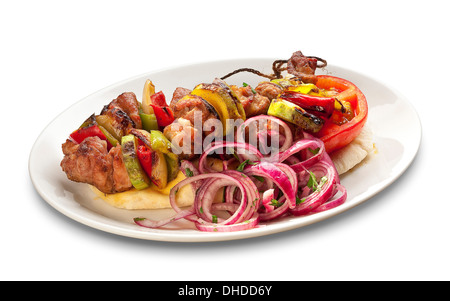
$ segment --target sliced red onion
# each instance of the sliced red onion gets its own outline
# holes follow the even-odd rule
[[[285,202],[286,198],[287,197],[283,196],[277,202],[282,205],[280,205],[272,210],[273,211],[263,212],[259,212],[261,222],[262,221],[267,221],[275,219],[287,213],[289,209],[289,205],[288,202]]]
[[[280,147],[278,151],[283,152],[291,146],[293,141],[293,137],[292,132],[287,123],[275,117],[266,115],[259,115],[248,119],[238,127],[236,134],[236,138],[238,142],[245,143],[246,139],[245,138],[245,128],[249,127],[251,123],[257,122],[261,122],[261,121],[265,122],[269,121],[275,123],[283,128],[284,132],[283,139],[278,139],[283,143]],[[271,134],[274,134],[275,131],[269,130],[267,128],[260,131],[270,131]],[[258,126],[262,126],[259,123]]]
[[[273,116],[257,116],[247,120],[238,130],[238,137],[244,137],[244,127],[255,121],[265,120],[277,123],[283,127],[283,143],[277,156],[264,157],[258,149],[250,144],[241,141],[235,142],[221,142],[212,144],[200,157],[198,170],[190,161],[181,161],[181,169],[187,177],[172,188],[169,196],[171,205],[176,214],[172,217],[161,221],[153,221],[143,218],[136,218],[135,223],[144,227],[155,228],[164,226],[173,221],[184,218],[193,222],[200,231],[237,231],[254,228],[262,221],[268,221],[289,214],[297,216],[320,212],[334,208],[344,203],[347,197],[347,191],[340,183],[339,177],[335,167],[329,156],[324,150],[323,142],[309,134],[304,133],[304,138],[294,142],[292,132],[287,124]],[[206,159],[214,150],[232,148],[237,151],[241,162],[249,160],[242,172],[229,169],[229,162],[224,163],[224,171],[216,172],[206,166]],[[187,209],[180,209],[176,203],[176,194],[180,188],[186,185],[191,185],[194,190],[195,197],[193,205]],[[308,188],[307,184],[312,173],[319,179],[326,176],[326,181],[318,188]],[[213,203],[220,188],[224,189],[224,199],[222,203]],[[271,200],[276,200],[280,190],[283,194],[273,205]],[[272,135],[280,135],[271,129],[265,130]],[[187,173],[188,168],[191,172]]]
[[[204,152],[201,156],[199,160],[199,169],[200,173],[216,172],[208,167],[206,163],[206,159],[209,154],[218,149],[222,149],[231,148],[236,149],[236,153],[239,157],[245,155],[245,157],[252,161],[257,161],[262,160],[263,156],[259,150],[255,147],[251,145],[246,143],[230,142],[225,141],[223,142],[217,142],[213,144],[208,148]]]
[[[199,230],[209,232],[224,232],[239,231],[251,229],[256,227],[259,223],[259,216],[256,212],[253,217],[240,223],[225,225],[218,224],[205,222],[201,220],[195,221],[195,225]]]
[[[311,213],[315,213],[324,211],[329,210],[338,206],[342,205],[345,201],[347,197],[347,192],[344,186],[337,184],[336,186],[336,190],[342,193],[339,197],[338,197],[327,201],[315,209],[311,211]]]
[[[318,190],[313,192],[304,198],[300,200],[302,202],[294,208],[290,208],[290,213],[297,216],[301,215],[305,215],[311,212],[324,203],[333,196],[333,193],[336,182],[337,175],[334,168],[328,163],[324,161],[320,161],[310,168],[310,172],[316,175],[324,175],[326,178],[326,182]],[[322,176],[319,177],[322,178]]]
[[[294,164],[290,166],[297,173],[301,171],[309,168],[313,165],[321,160],[325,152],[324,149],[324,145],[322,141],[314,138],[315,139],[303,139],[295,142],[290,148],[283,152],[279,154],[278,162],[282,162],[291,158],[296,154],[303,150],[315,150],[319,149],[317,153],[303,161]]]
[[[274,199],[274,189],[268,189],[270,190],[266,190],[263,194],[262,201],[262,205],[264,206],[265,210],[265,212],[269,212],[273,211],[275,207],[271,204],[273,199]]]
[[[194,210],[190,209],[187,210],[179,211],[175,216],[161,220],[157,221],[150,220],[146,218],[142,217],[140,217],[134,218],[134,222],[138,225],[143,227],[152,228],[158,228],[163,226],[180,219],[185,218],[194,214],[195,214]]]
[[[296,186],[294,189],[292,181],[298,182],[296,180],[295,173],[291,173],[290,171],[288,176],[280,167],[275,164],[268,162],[263,161],[255,165],[248,165],[244,170],[244,174],[250,175],[270,178],[281,190],[287,198],[290,208],[294,208],[296,205]],[[287,169],[289,167],[286,165]]]

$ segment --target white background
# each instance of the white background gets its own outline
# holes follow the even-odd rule
[[[448,140],[450,47],[448,41],[450,25],[446,1],[225,1],[41,1],[2,1],[0,5],[0,37],[1,129],[0,280],[450,280],[450,216]],[[422,123],[422,143],[416,158],[408,170],[392,186],[358,207],[330,219],[307,227],[269,236],[228,242],[206,243],[166,243],[123,237],[87,227],[66,217],[45,202],[34,189],[28,171],[28,158],[34,142],[46,126],[67,107],[97,90],[122,80],[154,70],[192,63],[233,58],[261,57],[287,58],[296,50],[326,58],[329,63],[351,69],[382,80],[406,96],[418,112]]]

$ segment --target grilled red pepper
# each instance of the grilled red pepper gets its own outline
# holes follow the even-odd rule
[[[323,117],[329,118],[334,111],[335,105],[335,97],[319,97],[292,91],[286,91],[282,93],[280,97],[289,101],[299,106],[305,110]]]
[[[167,106],[167,105],[164,93],[162,91],[158,91],[160,92],[155,93],[150,96],[151,102],[151,103],[161,107]]]
[[[152,150],[151,150],[145,145],[139,141],[139,145],[137,149],[137,156],[140,163],[145,172],[150,176],[152,171]]]
[[[106,136],[96,124],[92,124],[92,125],[81,127],[75,131],[70,134],[70,138],[74,141],[78,143],[81,143],[85,138],[90,137],[96,136],[103,140],[107,141],[107,146],[108,150],[112,148],[112,144],[108,141]]]
[[[321,130],[315,135],[321,139],[324,142],[326,150],[330,153],[348,144],[359,135],[367,120],[368,114],[368,105],[365,96],[356,85],[346,80],[336,77],[325,75],[318,75],[316,86],[321,89],[332,90],[339,92],[335,97],[339,102],[349,102],[353,110],[353,118],[342,124],[336,124],[335,114],[341,114],[340,110],[335,110],[335,111],[329,120],[328,118]]]
[[[154,111],[157,121],[159,127],[163,127],[167,126],[173,122],[174,120],[174,115],[170,107],[166,106],[160,106],[153,104],[151,104],[152,107]]]

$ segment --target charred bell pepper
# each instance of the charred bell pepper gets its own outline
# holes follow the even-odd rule
[[[141,119],[143,129],[149,132],[152,130],[158,130],[158,123],[155,114],[148,114],[141,112],[139,115]]]
[[[159,151],[163,153],[169,153],[172,145],[170,141],[166,138],[162,132],[157,130],[154,130],[150,132],[150,137],[151,149]]]
[[[158,91],[160,92],[155,93],[150,96],[151,102],[151,104],[156,105],[162,107],[168,106],[167,105],[164,93],[162,91]]]
[[[156,130],[152,130],[150,134],[150,138],[151,148],[157,151],[162,154],[163,154],[165,161],[167,165],[167,182],[173,180],[178,174],[179,169],[179,165],[178,156],[172,152],[172,146],[171,142],[167,139],[161,131]]]
[[[111,133],[98,122],[98,116],[92,114],[89,118],[84,121],[77,131],[74,131],[71,135],[72,139],[78,143],[80,143],[86,138],[90,136],[97,136],[101,139],[107,141],[107,146],[108,150],[117,145],[119,142]]]
[[[108,150],[112,148],[113,146],[108,140],[104,133],[103,132],[98,125],[94,124],[86,126],[80,128],[76,130],[70,134],[70,138],[74,141],[78,143],[80,143],[85,139],[89,137],[98,136],[101,140],[105,140],[107,143],[107,148]]]
[[[163,106],[163,107],[153,104],[151,105],[154,111],[157,121],[159,127],[164,127],[170,125],[174,120],[174,115],[171,109],[167,106]]]
[[[140,163],[142,167],[147,174],[147,175],[151,175],[152,171],[152,150],[147,147],[144,143],[140,142],[138,143],[137,152],[137,156]]]
[[[312,112],[324,117],[329,118],[333,114],[335,107],[335,103],[336,101],[334,97],[324,97],[314,96],[293,91],[284,91],[280,97],[289,101],[299,106],[305,110]]]
[[[335,97],[340,103],[347,104],[348,106],[347,110],[351,111],[351,115],[347,117],[350,119],[343,123],[336,122],[340,118],[339,114],[343,114],[341,110],[335,110],[330,118],[326,120],[325,124],[319,132],[314,135],[319,138],[324,142],[326,150],[330,153],[348,144],[359,135],[367,120],[368,114],[368,106],[367,101],[364,95],[358,87],[349,81],[341,78],[325,75],[318,75],[317,87],[321,89],[332,90],[338,92]]]

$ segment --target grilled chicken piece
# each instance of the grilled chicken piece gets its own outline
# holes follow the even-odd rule
[[[233,84],[230,88],[233,90],[242,104],[246,114],[247,118],[258,115],[266,114],[270,104],[269,98],[258,93],[254,93],[250,85],[243,87],[238,87]]]
[[[261,95],[266,97],[270,100],[272,100],[278,97],[283,91],[281,87],[274,83],[268,82],[260,82],[255,89],[256,92]]]
[[[212,119],[219,119],[219,117],[213,106],[199,96],[195,95],[186,95],[174,104],[171,108],[173,112],[175,119],[179,118],[183,118],[189,120],[192,125],[195,125],[195,118],[200,119],[200,125],[203,125],[207,120]],[[208,135],[210,133],[214,131],[213,129],[210,131],[204,131],[204,135]]]
[[[114,147],[108,153],[106,141],[96,137],[88,137],[82,143],[78,144],[68,139],[62,146],[64,157],[60,164],[62,169],[66,174],[69,179],[73,181],[91,184],[104,193],[114,193],[129,190],[132,186],[126,169],[122,159],[121,145]]]
[[[172,99],[170,103],[170,107],[173,108],[174,105],[181,99],[185,96],[191,93],[192,91],[189,89],[181,87],[177,87],[179,88],[176,88],[173,94]]]
[[[287,73],[294,75],[299,78],[305,83],[311,83],[315,84],[317,82],[317,78],[315,74],[315,71],[317,67],[317,58],[313,57],[307,57],[303,55],[301,51],[296,51],[287,62]]]
[[[192,91],[185,88],[179,87],[174,91],[170,106],[174,115],[175,121],[164,129],[164,134],[173,144],[180,159],[192,159],[198,155],[195,152],[194,145],[195,139],[199,139],[201,145],[204,137],[214,132],[215,128],[213,127],[207,130],[203,126],[205,122],[211,119],[219,119],[219,116],[213,106],[199,96],[190,94]],[[196,117],[199,121],[200,131],[194,127],[196,121]]]
[[[115,99],[111,101],[108,105],[104,107],[101,114],[108,110],[116,108],[121,110],[127,114],[131,119],[135,125],[133,127],[140,129],[142,128],[142,123],[139,114],[139,103],[137,100],[136,95],[132,92],[125,92],[120,95]]]
[[[171,124],[164,128],[164,134],[167,139],[170,140],[173,146],[173,151],[178,155],[180,160],[186,159],[188,160],[192,159],[196,157],[194,145],[195,139],[198,135],[201,135],[194,127],[190,121],[186,119],[182,118],[178,118]]]
[[[119,108],[114,107],[109,109],[105,108],[103,109],[100,116],[106,116],[107,116],[109,124],[108,128],[116,138],[120,141],[121,137],[128,134],[133,127],[134,129],[134,123],[132,119],[131,119],[129,115]],[[101,117],[99,118],[105,118]]]

